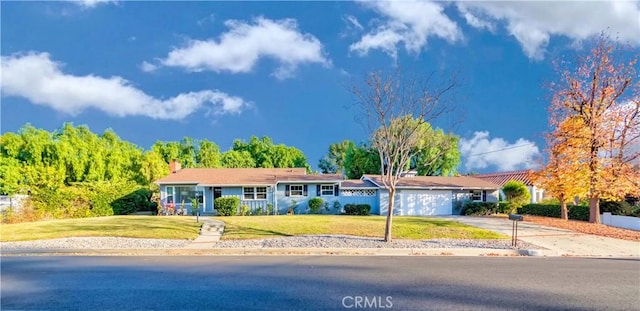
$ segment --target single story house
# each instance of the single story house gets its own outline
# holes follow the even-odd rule
[[[490,182],[497,184],[502,188],[508,181],[513,180],[520,181],[526,185],[531,195],[531,203],[538,203],[542,201],[545,197],[545,191],[534,184],[531,179],[532,170],[520,170],[516,171],[512,171],[495,173],[481,174],[475,175],[474,177]],[[504,192],[500,191],[502,198],[505,198]]]
[[[295,203],[298,207],[297,212],[306,212],[310,198],[319,197],[328,203],[330,212],[337,212],[333,207],[334,202],[339,202],[341,206],[348,204],[370,204],[372,214],[385,215],[387,211],[388,191],[383,185],[379,175],[365,175],[361,179],[346,180],[339,174],[307,174],[305,168],[190,168],[180,169],[180,164],[173,161],[170,165],[171,174],[156,181],[160,189],[161,202],[173,202],[177,207],[183,203],[190,207],[192,198],[196,198],[200,203],[201,214],[215,215],[214,200],[219,197],[235,196],[239,198],[242,205],[247,205],[251,210],[260,209],[264,211],[272,209],[278,214],[286,214],[288,209]],[[402,178],[397,186],[394,215],[450,215],[454,213],[455,202],[464,200],[497,202],[499,186],[483,180],[466,176],[454,177],[417,176]]]

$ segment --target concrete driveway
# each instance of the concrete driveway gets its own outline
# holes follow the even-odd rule
[[[562,229],[544,226],[527,222],[520,222],[518,225],[518,240],[523,241],[544,247],[548,249],[545,253],[550,255],[565,256],[585,256],[640,257],[640,242],[617,239],[593,235]],[[512,232],[512,221],[504,218],[469,216],[457,216],[442,216],[441,218],[451,219],[462,223],[511,236]]]

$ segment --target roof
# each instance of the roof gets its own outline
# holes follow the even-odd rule
[[[509,181],[512,180],[516,180],[522,182],[529,187],[533,185],[531,178],[532,170],[517,170],[519,171],[514,171],[494,173],[484,174],[479,174],[472,177],[474,177],[500,185],[501,187]]]
[[[403,177],[398,181],[397,188],[422,188],[445,189],[478,189],[495,190],[500,188],[500,186],[494,183],[477,178],[466,176],[446,177],[448,176],[416,176],[414,177]],[[364,177],[383,187],[382,179],[380,175],[364,175]]]
[[[375,184],[368,180],[354,179],[349,179],[351,180],[346,180],[342,181],[341,186],[343,189],[346,188],[379,188]]]
[[[277,181],[280,182],[298,182],[296,181],[304,182],[321,181],[319,182],[336,181],[342,181],[343,179],[342,175],[338,174],[315,174],[317,175],[309,174],[290,174],[286,175],[281,175],[277,176]]]
[[[192,184],[209,185],[271,185],[284,178],[292,178],[293,181],[297,178],[317,177],[322,175],[307,175],[305,168],[186,168],[160,179],[155,182],[157,184],[184,184],[188,183]]]

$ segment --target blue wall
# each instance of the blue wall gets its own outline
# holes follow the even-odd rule
[[[286,214],[288,207],[292,205],[292,201],[295,200],[298,206],[294,213],[299,214],[304,214],[309,213],[308,201],[317,196],[317,184],[307,184],[293,183],[287,185],[307,185],[308,189],[308,196],[285,196],[286,184],[278,184],[276,189],[277,207],[279,214]],[[328,196],[319,196],[325,202],[329,202],[329,212],[325,211],[323,207],[320,212],[323,213],[337,213],[333,208],[333,201],[340,201],[340,196]],[[330,184],[328,183],[324,185]]]

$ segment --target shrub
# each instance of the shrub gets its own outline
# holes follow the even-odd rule
[[[219,197],[214,200],[214,204],[216,208],[218,215],[223,216],[228,216],[237,215],[238,208],[241,200],[237,197]]]
[[[252,210],[250,214],[255,216],[259,216],[264,214],[264,212],[262,206],[260,206],[256,207],[256,208]]]
[[[519,209],[519,213],[528,215],[550,217],[560,218],[560,204],[528,204]],[[573,205],[567,205],[569,219],[575,220],[588,221],[589,219],[589,207],[580,205],[577,206]]]
[[[364,216],[369,215],[369,214],[371,207],[369,204],[347,204],[344,206],[345,214],[348,215],[360,215]]]
[[[632,205],[625,201],[618,201],[620,202],[612,201],[600,201],[600,213],[609,212],[613,215],[630,216],[634,215],[634,211],[635,209]]]
[[[500,202],[498,203],[497,212],[500,213],[512,213],[514,210],[512,206],[509,202]]]
[[[189,201],[191,201],[191,215],[193,216],[197,215],[199,208],[199,202],[197,198],[193,198]]]
[[[334,201],[333,203],[333,207],[336,211],[337,213],[341,213],[340,212],[342,208],[341,203],[338,201]]]
[[[269,215],[273,215],[274,213],[274,208],[273,204],[269,203],[267,205],[267,214]]]
[[[314,197],[308,201],[308,205],[310,210],[312,214],[318,214],[324,202],[322,198],[316,197]]]
[[[245,216],[249,215],[249,206],[245,205],[241,205],[240,208],[240,214],[241,216]]]
[[[524,183],[514,180],[506,182],[502,189],[506,197],[506,201],[510,202],[511,209],[516,209],[528,203],[531,199],[531,195],[527,187]]]
[[[521,214],[550,217],[560,218],[560,205],[552,204],[528,204],[521,207],[518,211]],[[569,206],[566,207],[569,208]]]
[[[462,211],[462,215],[472,215],[477,216],[490,215],[496,213],[498,204],[494,202],[468,202],[463,206]]]
[[[589,221],[589,217],[590,213],[589,208],[588,206],[577,205],[579,206],[571,205],[567,205],[568,211],[568,215],[569,219],[576,220],[585,221]]]

